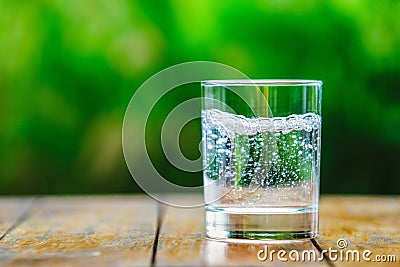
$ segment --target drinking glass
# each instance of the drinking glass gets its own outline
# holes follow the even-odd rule
[[[210,80],[202,82],[202,114],[203,170],[206,223],[206,235],[211,238],[224,239],[299,239],[316,237],[318,230],[318,211],[321,137],[321,104],[322,82],[314,80]]]

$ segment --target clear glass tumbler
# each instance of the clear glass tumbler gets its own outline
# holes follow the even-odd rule
[[[314,80],[214,80],[202,82],[202,121],[204,190],[206,219],[206,233],[208,237],[223,239],[299,239],[316,237],[318,230],[318,210],[321,136],[321,104],[322,82]]]

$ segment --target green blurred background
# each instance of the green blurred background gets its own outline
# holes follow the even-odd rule
[[[62,194],[140,192],[140,188],[132,181],[123,158],[121,140],[121,131],[124,112],[133,93],[150,76],[166,67],[186,61],[201,60],[215,61],[230,65],[242,71],[252,78],[303,78],[323,80],[323,135],[321,189],[322,193],[365,193],[400,194],[400,1],[347,0],[327,1],[184,1],[92,1],[66,0],[28,1],[0,0],[0,194]],[[181,101],[200,95],[200,84],[176,90],[161,100],[152,113],[146,129],[150,135],[147,143],[153,162],[165,176],[181,184],[201,184],[201,173],[185,174],[167,163],[160,147],[159,134],[163,119],[169,111]],[[199,119],[186,125],[180,136],[183,153],[190,158],[199,157],[200,126]]]

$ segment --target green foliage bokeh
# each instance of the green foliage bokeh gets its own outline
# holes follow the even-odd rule
[[[73,0],[25,1],[0,0],[0,193],[5,194],[139,192],[139,188],[130,177],[124,162],[121,145],[121,129],[125,109],[132,95],[142,82],[163,68],[186,61],[201,60],[216,61],[233,66],[252,78],[302,78],[323,80],[323,136],[321,186],[322,192],[337,193],[400,193],[398,166],[400,147],[400,1],[345,0],[319,1],[211,1],[127,1],[83,1]],[[154,134],[147,145],[154,163],[163,174],[181,184],[201,184],[201,173],[186,175],[169,164],[162,153],[157,135],[167,111],[183,100],[200,95],[200,84],[164,98],[150,117],[147,131]],[[199,157],[200,125],[198,121],[185,126],[180,138],[184,154],[191,158]]]

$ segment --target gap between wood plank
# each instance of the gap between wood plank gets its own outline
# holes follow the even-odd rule
[[[157,208],[157,222],[155,236],[152,248],[151,266],[155,266],[157,250],[158,246],[160,232],[163,221],[165,208],[165,205],[161,203],[158,203]]]
[[[316,240],[313,238],[310,239],[310,240],[312,244],[319,252],[320,253],[322,253],[323,250]],[[329,259],[329,256],[328,258],[324,252],[323,257],[324,261],[325,260],[328,265],[328,266],[333,267],[335,266],[333,262]]]
[[[30,201],[28,203],[26,207],[23,211],[17,218],[14,222],[0,237],[0,242],[11,232],[28,219],[31,215],[30,209],[32,205],[35,200],[35,197],[32,197]]]

